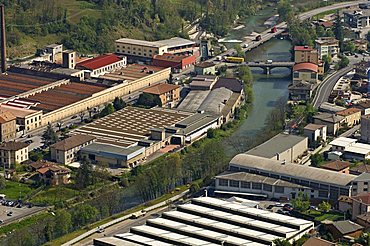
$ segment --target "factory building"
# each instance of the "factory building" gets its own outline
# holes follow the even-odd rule
[[[273,245],[273,240],[278,239],[284,239],[290,242],[297,240],[314,228],[314,223],[309,221],[275,213],[268,211],[255,208],[244,204],[207,197],[193,198],[190,204],[179,205],[175,211],[164,212],[160,218],[148,219],[145,225],[134,226],[130,228],[130,232],[94,240],[94,245],[99,246],[104,245],[139,245],[143,244],[150,245],[204,245],[208,246],[219,245],[247,245],[254,246]]]

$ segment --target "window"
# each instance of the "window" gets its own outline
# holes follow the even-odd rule
[[[299,73],[298,72],[294,72],[293,76],[294,74],[294,78],[299,78]]]
[[[241,181],[241,188],[250,189],[250,182]]]
[[[263,190],[266,191],[270,191],[271,193],[272,189],[272,185],[266,184],[263,185]]]
[[[252,185],[252,189],[258,190],[262,190],[262,183],[254,183],[253,181]]]
[[[328,192],[326,191],[320,190],[319,193],[319,197],[323,198],[327,198],[328,196]]]
[[[285,190],[286,189],[282,186],[275,186],[274,188],[276,193],[280,193],[283,194]]]
[[[315,73],[311,73],[311,79],[316,79],[316,74]]]
[[[228,187],[228,180],[224,179],[219,179],[219,186],[224,186]]]
[[[239,187],[239,181],[234,180],[230,180],[230,187]]]

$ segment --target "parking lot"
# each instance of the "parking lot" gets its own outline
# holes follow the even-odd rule
[[[2,221],[1,225],[7,224],[13,221],[15,221],[40,211],[46,209],[45,207],[35,207],[37,206],[30,207],[25,205],[21,207],[17,207],[7,206],[1,204],[0,207],[0,220]]]

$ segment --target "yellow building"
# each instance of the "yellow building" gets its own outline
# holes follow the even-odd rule
[[[293,70],[293,81],[306,81],[312,83],[317,83],[318,81],[318,67],[316,64],[312,63],[305,62],[303,63],[299,63],[294,65]]]
[[[344,110],[343,110],[336,113],[336,115],[342,116],[346,119],[344,119],[344,123],[345,123],[350,127],[351,127],[360,123],[361,119],[361,109],[355,108],[349,108]]]
[[[40,110],[34,110],[25,108],[15,107],[7,105],[0,105],[0,110],[5,110],[11,112],[16,118],[16,124],[18,127],[18,131],[22,131],[25,133],[31,131],[40,127],[42,122],[42,118],[43,112]]]
[[[0,140],[1,142],[6,141],[8,141],[16,137],[16,118],[11,112],[2,110],[0,108]]]
[[[301,63],[305,62],[312,63],[318,65],[319,62],[318,51],[309,46],[295,46],[294,49],[294,61],[297,63]]]
[[[163,106],[165,106],[172,102],[175,102],[179,101],[180,97],[180,88],[178,85],[168,84],[158,84],[153,86],[152,86],[143,90],[143,94],[144,93],[152,95],[157,96],[160,98],[162,107]]]
[[[2,167],[9,168],[17,163],[21,163],[28,160],[29,155],[28,150],[28,144],[21,142],[17,142],[13,141],[15,142],[6,142],[0,145],[0,166]]]

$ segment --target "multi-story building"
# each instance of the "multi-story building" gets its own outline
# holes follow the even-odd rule
[[[254,183],[242,178],[236,180],[231,184],[229,180],[227,182],[219,181],[228,177],[216,176],[216,190],[220,189],[224,191],[231,192],[262,194],[270,198],[279,198],[294,199],[301,192],[305,193],[312,199],[336,201],[340,196],[345,195],[351,197],[363,192],[369,187],[370,176],[366,173],[359,176],[331,171],[303,165],[299,165],[284,161],[279,161],[261,157],[245,154],[239,154],[232,159],[229,164],[229,171],[235,173],[240,173],[253,174],[259,176],[259,180]],[[275,179],[275,184],[268,183],[271,179]],[[281,185],[277,184],[282,181],[288,182]],[[288,187],[296,188],[296,190],[288,189]]]
[[[11,142],[6,142],[0,145],[0,166],[5,168],[8,169],[10,168],[17,163],[21,163],[28,160],[29,158],[28,148],[28,144],[21,142],[17,142],[13,141]]]
[[[319,113],[313,117],[314,121],[314,124],[326,125],[327,127],[327,133],[329,134],[336,135],[340,129],[341,129],[344,122],[345,122],[345,118],[342,116],[334,114],[328,113]]]
[[[201,62],[203,63],[199,63],[194,66],[195,69],[195,73],[198,75],[215,75],[216,73],[216,65],[214,63],[208,62]]]
[[[71,163],[76,160],[76,155],[79,150],[84,147],[92,143],[93,143],[96,138],[92,136],[86,135],[74,135],[70,137],[56,143],[50,146],[51,161],[52,160],[62,164],[67,164]]]
[[[114,54],[105,54],[100,56],[77,63],[76,68],[83,70],[86,70],[85,74],[87,75],[84,77],[98,77],[107,73],[126,67],[127,63],[127,58],[125,57],[121,58]]]
[[[355,108],[349,108],[342,111],[337,112],[336,115],[344,117],[344,123],[347,124],[348,127],[351,127],[360,123],[361,119],[361,109]]]
[[[152,63],[154,66],[163,67],[171,67],[173,70],[178,72],[182,70],[190,68],[190,67],[196,63],[196,56],[194,55],[178,55],[167,53],[166,53],[162,55],[155,55],[154,54]]]
[[[294,49],[294,62],[299,63],[301,63],[305,62],[312,63],[318,65],[319,63],[319,59],[317,50],[309,46],[295,46]]]
[[[344,21],[350,26],[354,28],[365,28],[370,27],[370,10],[364,9],[357,9],[353,10],[354,9],[347,11],[344,12]]]
[[[325,56],[337,57],[340,51],[339,45],[339,41],[336,39],[332,37],[322,37],[316,40],[315,40],[317,51],[318,49],[319,59],[322,59],[324,55]]]
[[[66,50],[62,52],[62,64],[63,68],[74,69],[76,65],[76,52],[71,50]]]
[[[0,142],[8,141],[16,137],[16,118],[12,113],[8,111],[0,110]]]
[[[181,38],[176,37],[164,40],[156,41],[149,41],[139,40],[133,39],[123,38],[116,40],[116,53],[125,55],[131,57],[145,58],[150,61],[154,55],[163,55],[164,53],[179,54],[189,54],[198,55],[199,49],[195,47],[195,42]]]
[[[50,61],[53,63],[60,63],[62,59],[63,44],[52,44],[51,45],[47,45],[45,48],[46,53],[50,54]]]
[[[308,124],[308,125],[304,127],[304,136],[308,137],[309,145],[312,146],[316,147],[315,144],[320,144],[321,141],[326,142],[327,132],[327,126],[325,125],[312,124]]]
[[[310,82],[297,80],[298,81],[293,81],[293,83],[292,84],[288,86],[289,95],[289,99],[295,101],[306,101],[310,100],[313,91],[315,87],[315,85],[311,83]]]
[[[7,105],[3,104],[4,105],[0,105],[0,110],[8,111],[10,112],[16,117],[16,121],[17,131],[25,133],[31,131],[40,127],[42,123],[42,118],[43,112],[40,110],[36,110],[19,107]]]
[[[370,115],[363,115],[361,118],[361,140],[365,142],[370,143]]]
[[[162,106],[168,106],[169,104],[170,103],[179,101],[180,97],[180,88],[178,85],[168,84],[163,83],[161,84],[157,84],[143,90],[143,93],[148,94],[159,97]]]
[[[293,66],[293,81],[306,81],[315,84],[318,82],[318,67],[316,64],[312,63],[305,62],[303,63],[298,63]]]

